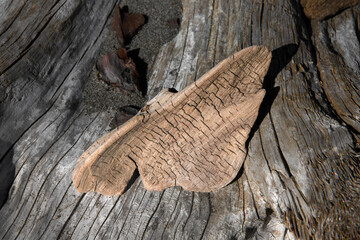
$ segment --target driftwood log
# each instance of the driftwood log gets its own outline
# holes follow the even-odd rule
[[[330,239],[355,239],[360,237],[360,196],[359,143],[360,121],[360,81],[359,4],[320,20],[309,20],[304,14],[300,1],[290,0],[252,1],[183,0],[183,14],[180,31],[176,38],[162,47],[151,70],[147,94],[149,100],[165,88],[182,89],[193,82],[222,60],[243,48],[254,45],[266,45],[272,52],[272,61],[263,85],[267,92],[248,142],[248,153],[236,179],[224,188],[210,193],[195,193],[176,186],[160,192],[146,191],[138,177],[123,195],[110,197],[95,193],[79,194],[72,185],[71,174],[78,158],[92,143],[109,130],[109,124],[114,115],[113,111],[90,113],[80,105],[83,87],[94,64],[104,40],[104,28],[117,1],[100,0],[76,1],[15,1],[5,0],[0,3],[0,160],[1,202],[0,219],[0,239],[245,239]]]

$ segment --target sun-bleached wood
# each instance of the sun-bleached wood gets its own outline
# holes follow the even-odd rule
[[[259,108],[266,91],[262,88],[264,76],[267,72],[271,58],[271,52],[264,46],[253,46],[245,49],[224,60],[191,85],[178,93],[174,93],[166,89],[161,92],[153,99],[135,116],[123,125],[109,133],[94,143],[80,158],[73,172],[73,180],[75,188],[80,192],[94,191],[107,195],[119,195],[123,193],[137,166],[145,189],[158,191],[173,186],[180,186],[187,190],[203,192],[208,192],[216,190],[226,185],[234,179],[243,163],[246,153],[245,143],[258,114]]]
[[[201,1],[183,0],[183,15],[179,33],[173,40],[162,47],[153,64],[149,65],[148,96],[154,97],[164,88],[183,89],[208,71],[217,63],[243,48],[254,45],[266,45],[272,52],[272,61],[264,85],[267,92],[261,108],[258,127],[250,141],[246,158],[236,180],[217,191],[208,193],[185,191],[180,187],[173,187],[159,192],[145,190],[140,178],[135,179],[128,191],[120,196],[105,196],[95,193],[79,194],[73,186],[71,176],[77,160],[86,149],[109,130],[115,112],[106,108],[96,113],[79,104],[83,87],[103,45],[109,44],[110,16],[117,0],[50,1],[2,0],[0,6],[2,71],[0,77],[0,192],[9,192],[0,211],[0,239],[209,239],[213,240],[246,239],[360,239],[360,170],[359,111],[359,58],[360,46],[358,37],[360,4],[320,21],[308,21],[302,11],[299,1],[289,0],[256,1],[252,0],[232,1],[205,0]]]

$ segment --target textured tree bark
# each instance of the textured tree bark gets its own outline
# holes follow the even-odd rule
[[[353,6],[360,3],[360,1],[358,0],[345,0],[341,1],[327,0],[300,0],[300,2],[303,7],[304,12],[307,17],[311,19],[322,19],[334,16],[334,15],[347,8]]]
[[[275,239],[298,239],[360,238],[360,231],[359,108],[360,83],[359,4],[323,21],[307,20],[298,1],[290,0],[253,1],[183,0],[183,17],[180,31],[176,38],[162,47],[151,69],[152,73],[148,83],[149,100],[163,89],[171,87],[181,90],[204,74],[217,63],[243,48],[253,45],[266,45],[272,50],[272,61],[263,85],[268,90],[248,142],[248,154],[236,180],[220,190],[209,193],[195,193],[175,187],[159,192],[146,191],[138,177],[121,197],[104,196],[94,193],[78,194],[72,184],[71,175],[77,159],[91,144],[107,131],[114,112],[110,111],[90,113],[79,104],[84,84],[94,64],[105,35],[105,27],[116,1],[15,1],[5,0],[0,5],[0,88],[0,177],[1,183],[0,238],[5,239],[180,239],[250,239],[254,238]]]

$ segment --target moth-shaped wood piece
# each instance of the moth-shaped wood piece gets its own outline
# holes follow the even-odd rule
[[[133,117],[121,126],[115,129],[98,140],[80,157],[74,170],[72,178],[77,191],[82,192],[94,191],[106,195],[121,195],[132,177],[137,167],[146,190],[161,190],[173,186],[180,186],[187,190],[205,192],[214,191],[228,184],[234,179],[243,163],[246,153],[245,143],[258,114],[259,108],[266,91],[262,88],[264,76],[267,72],[271,59],[271,52],[264,46],[253,46],[239,52],[221,62],[195,82],[178,93],[174,93],[168,90],[163,90]]]

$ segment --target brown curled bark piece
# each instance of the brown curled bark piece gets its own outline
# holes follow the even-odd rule
[[[300,0],[300,2],[303,8],[305,14],[308,18],[313,19],[321,20],[335,15],[341,11],[347,8],[355,5],[360,3],[360,0],[306,0]]]
[[[254,46],[245,49],[224,60],[195,82],[178,93],[174,93],[168,90],[163,90],[133,117],[123,125],[104,136],[96,142],[80,157],[73,173],[73,181],[76,189],[80,192],[94,191],[107,195],[120,195],[128,184],[136,167],[138,167],[142,182],[147,190],[161,190],[173,186],[180,186],[187,190],[203,192],[214,191],[228,184],[234,179],[243,163],[246,155],[245,143],[258,114],[259,108],[266,91],[262,88],[264,76],[267,72],[271,58],[271,52],[264,46]]]
[[[137,13],[130,13],[126,12],[127,10],[122,9],[117,5],[116,5],[114,10],[114,14],[112,20],[112,29],[115,31],[117,39],[120,45],[123,46],[130,41],[130,40],[136,33],[141,26],[145,24],[145,19],[144,15]]]
[[[121,48],[116,51],[108,53],[97,60],[97,68],[101,74],[103,80],[114,88],[119,90],[125,93],[130,92],[140,91],[139,74],[137,73],[135,63],[127,55],[126,48]]]

